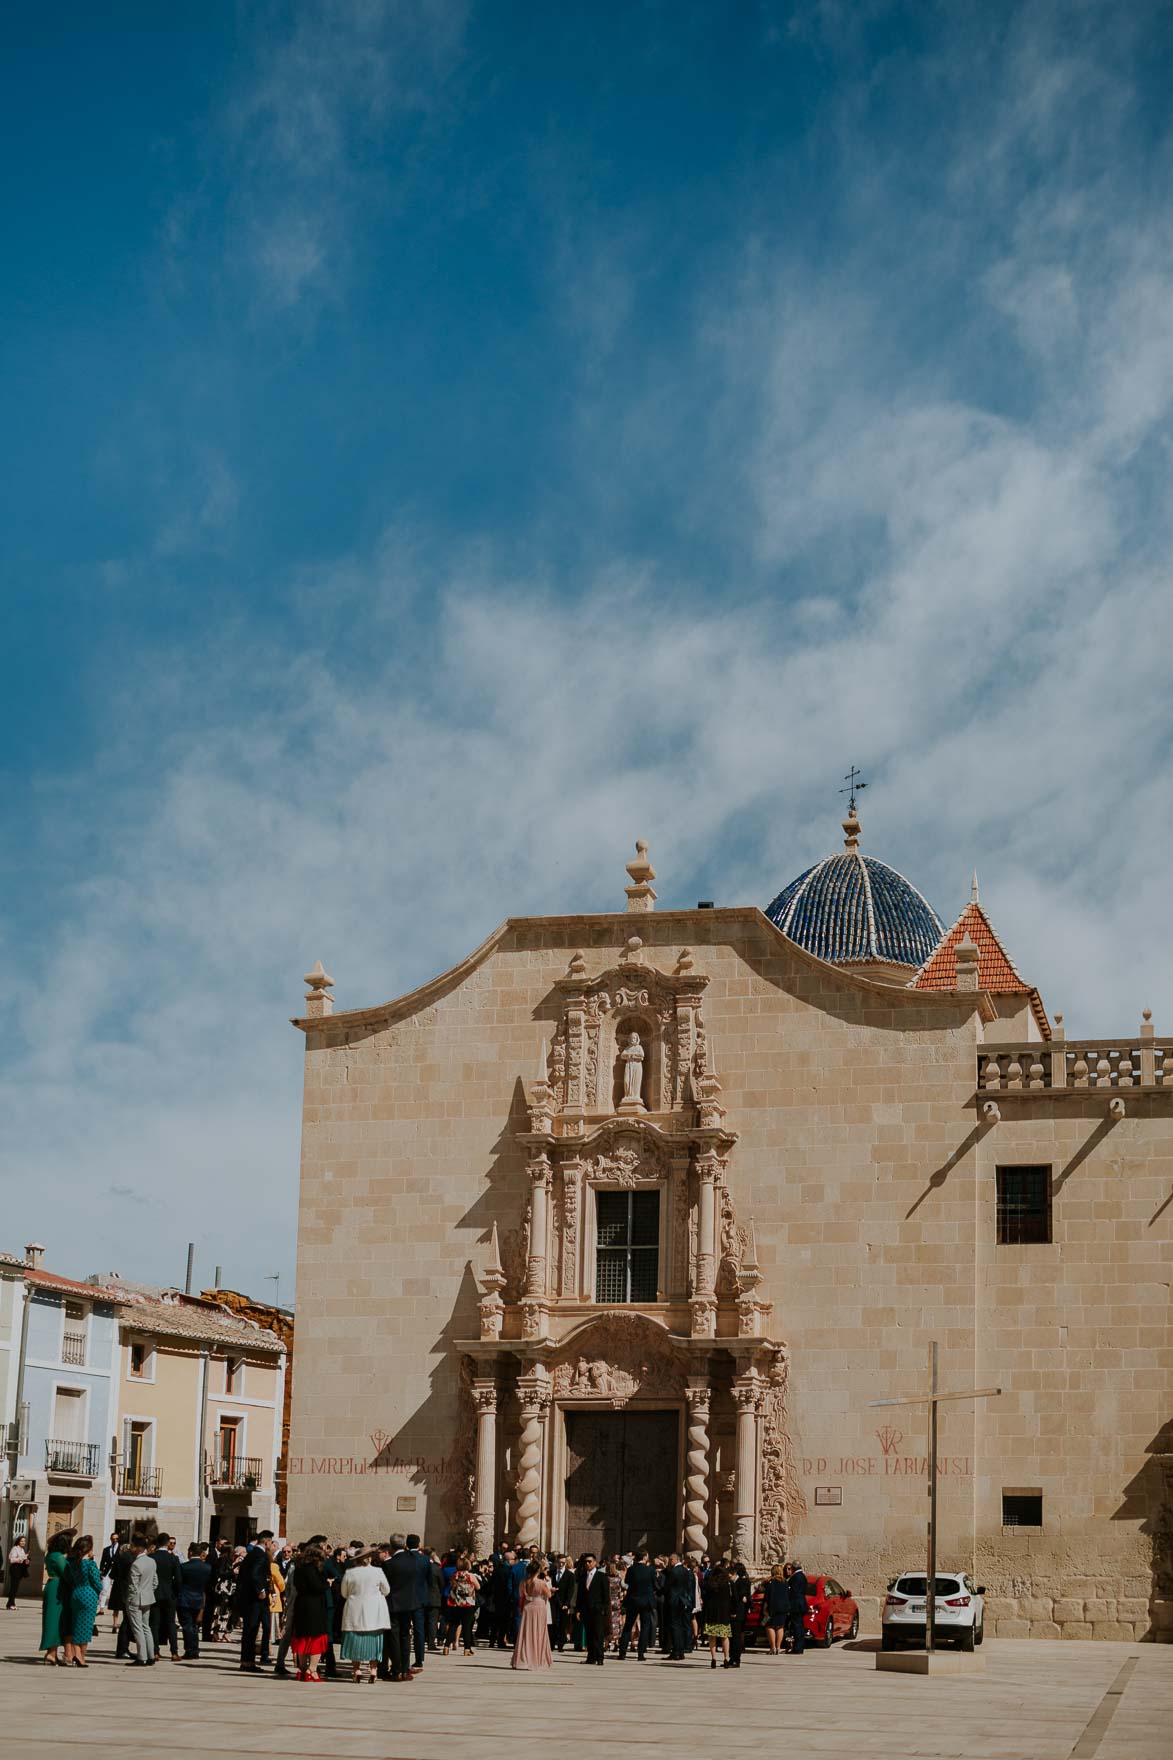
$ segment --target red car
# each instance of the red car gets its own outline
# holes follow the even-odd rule
[[[807,1642],[829,1648],[836,1638],[854,1638],[858,1635],[859,1621],[858,1606],[848,1591],[831,1577],[808,1577],[807,1611],[805,1623]],[[762,1588],[758,1587],[753,1593],[747,1615],[744,1634],[745,1647],[750,1647],[760,1634],[764,1598]]]

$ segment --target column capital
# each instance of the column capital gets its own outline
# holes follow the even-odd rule
[[[498,1387],[496,1378],[478,1377],[473,1381],[472,1388],[473,1401],[478,1413],[495,1413],[498,1408]]]
[[[531,1149],[527,1170],[533,1186],[549,1187],[552,1179],[552,1165],[544,1148]]]

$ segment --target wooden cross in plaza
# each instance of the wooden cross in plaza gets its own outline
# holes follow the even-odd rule
[[[945,1393],[938,1391],[938,1344],[934,1341],[929,1344],[929,1383],[927,1392],[906,1398],[881,1400],[869,1402],[873,1407],[928,1403],[928,1448],[927,1467],[929,1504],[927,1542],[926,1600],[926,1652],[932,1653],[934,1646],[937,1552],[937,1459],[938,1405],[945,1400],[960,1400],[999,1396],[1003,1389],[997,1387]]]

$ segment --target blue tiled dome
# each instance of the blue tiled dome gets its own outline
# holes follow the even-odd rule
[[[888,962],[918,969],[941,942],[946,930],[931,906],[910,882],[887,864],[858,851],[858,821],[844,824],[849,834],[847,849],[824,859],[789,883],[769,905],[765,914],[790,938],[806,950],[829,962],[848,964]]]

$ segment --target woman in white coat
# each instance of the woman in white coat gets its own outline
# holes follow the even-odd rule
[[[362,1678],[363,1663],[369,1664],[368,1680],[374,1683],[383,1652],[383,1635],[390,1623],[387,1608],[389,1585],[384,1570],[374,1562],[374,1553],[368,1550],[361,1553],[343,1575],[340,1587],[343,1601],[341,1658],[353,1664],[353,1679],[357,1684]]]

